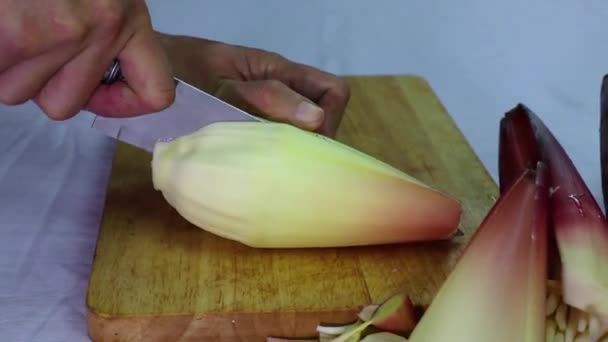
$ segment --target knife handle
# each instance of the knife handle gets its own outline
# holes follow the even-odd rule
[[[121,67],[119,62],[118,59],[115,59],[112,64],[107,68],[101,81],[101,83],[108,85],[110,85],[116,82],[124,79],[122,74],[121,71]],[[177,84],[178,80],[174,78],[175,84]]]
[[[112,64],[106,71],[103,76],[102,83],[105,84],[109,85],[114,83],[122,79],[122,75],[120,65],[118,59],[115,59]]]

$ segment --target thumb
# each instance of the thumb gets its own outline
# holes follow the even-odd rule
[[[312,130],[318,129],[324,121],[324,111],[310,100],[296,92],[283,83],[275,80],[248,81],[223,80],[215,95],[220,98],[242,109],[270,120],[280,122],[288,123],[303,129]]]

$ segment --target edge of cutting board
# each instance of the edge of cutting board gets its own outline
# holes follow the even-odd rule
[[[260,331],[267,331],[276,336],[282,336],[283,327],[287,327],[291,330],[308,330],[308,327],[317,326],[320,317],[322,322],[351,322],[359,310],[346,309],[340,312],[304,312],[292,313],[288,315],[284,312],[278,313],[256,313],[251,315],[246,313],[213,315],[181,314],[158,316],[119,317],[115,316],[110,317],[87,310],[87,316],[88,332],[93,341],[116,341],[116,336],[120,336],[120,341],[210,341],[260,341]],[[221,336],[209,334],[218,330],[222,332]],[[236,322],[246,322],[238,325],[236,329]],[[281,321],[280,326],[275,325],[277,321]],[[309,336],[314,338],[319,336]]]
[[[98,312],[90,306],[87,300],[87,318],[88,332],[93,341],[118,341],[117,337],[120,336],[120,341],[146,341],[150,340],[175,341],[250,341],[259,338],[258,330],[269,331],[276,331],[279,336],[283,330],[300,330],[304,327],[316,326],[319,322],[351,322],[365,303],[358,307],[338,309],[331,312],[313,311],[308,312],[278,313],[269,312],[250,314],[246,313],[207,313],[203,314],[189,313],[166,315],[159,316],[151,315],[123,316]],[[459,135],[470,150],[479,167],[478,171],[486,180],[496,185],[491,176],[451,116],[438,97],[429,83],[424,77],[413,74],[384,74],[356,75],[343,75],[346,79],[355,78],[409,77],[417,79],[428,87],[437,98],[438,105],[448,114],[447,119],[454,128],[454,132]],[[209,335],[210,331],[221,331],[221,336]],[[269,326],[269,322],[275,323],[279,320],[281,326]],[[240,322],[237,330],[235,323]],[[471,236],[467,233],[466,240]],[[316,338],[319,336],[310,336]]]

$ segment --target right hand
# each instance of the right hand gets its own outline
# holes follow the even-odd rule
[[[59,120],[68,119],[84,109],[106,116],[131,116],[162,110],[174,102],[175,88],[169,63],[153,31],[145,0],[1,0],[0,5],[0,104],[17,105],[32,99],[51,119]],[[109,86],[100,84],[106,70],[117,56],[120,61],[124,81]]]

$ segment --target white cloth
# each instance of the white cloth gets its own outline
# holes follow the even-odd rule
[[[148,0],[156,28],[162,31],[200,36],[276,51],[290,58],[340,74],[384,74],[413,73],[427,78],[491,174],[497,179],[498,118],[520,100],[530,105],[553,130],[572,157],[597,199],[601,202],[598,132],[599,120],[599,90],[601,78],[608,70],[608,36],[604,27],[608,19],[608,3],[601,0],[532,2],[521,0],[502,2],[477,0],[447,1],[393,1],[313,0],[302,2],[271,0],[259,2],[227,0],[218,1],[182,0],[176,1]],[[50,122],[31,103],[17,107],[0,106],[0,336],[2,341],[15,342],[88,341],[85,318],[85,294],[113,152],[113,142],[89,128],[90,117],[85,113],[67,122]]]

